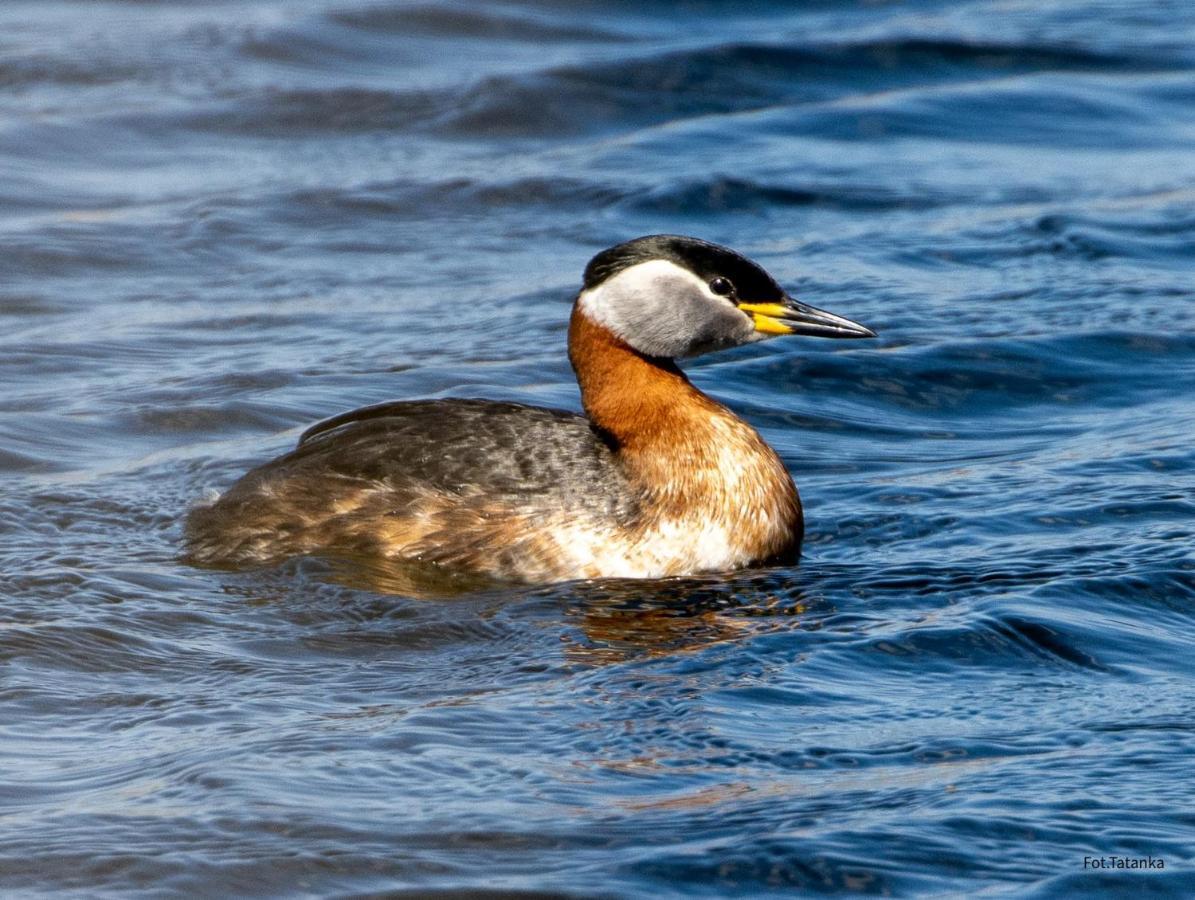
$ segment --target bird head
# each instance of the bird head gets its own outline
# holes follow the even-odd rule
[[[796,301],[760,266],[729,248],[694,238],[674,235],[649,235],[622,243],[598,253],[588,264],[577,303],[578,311],[645,356],[661,358],[689,357],[784,335],[806,335],[837,338],[875,337],[874,332],[859,323]]]

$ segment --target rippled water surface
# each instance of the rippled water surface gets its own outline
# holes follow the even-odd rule
[[[8,2],[0,17],[0,893],[338,895],[789,896],[802,893],[1191,896],[1195,882],[1195,4],[1127,0],[864,3],[382,2]],[[807,300],[875,326],[878,342],[779,341],[690,363],[693,380],[754,422],[785,458],[805,497],[810,532],[801,566],[659,582],[598,582],[414,599],[389,574],[305,560],[255,574],[196,570],[179,563],[179,519],[189,504],[289,446],[312,420],[381,399],[473,395],[577,408],[563,347],[565,318],[585,260],[606,244],[657,230],[694,234],[747,251]],[[1162,871],[1085,870],[1084,856],[1162,858]]]

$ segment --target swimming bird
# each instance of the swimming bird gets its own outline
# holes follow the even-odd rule
[[[513,403],[471,399],[414,400],[365,407],[320,422],[303,433],[294,450],[249,472],[213,503],[196,507],[186,521],[187,556],[198,564],[238,567],[276,562],[299,555],[384,557],[498,579],[537,582],[603,577],[659,577],[797,560],[803,536],[803,514],[797,490],[782,460],[749,424],[691,384],[674,360],[789,334],[852,339],[875,336],[863,325],[794,300],[763,268],[731,249],[691,237],[651,234],[605,249],[588,262],[569,322],[568,354],[579,384],[585,415]]]

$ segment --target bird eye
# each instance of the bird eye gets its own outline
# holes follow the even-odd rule
[[[709,283],[709,289],[715,294],[722,296],[730,296],[734,291],[734,287],[731,281],[724,277],[719,276],[712,279]]]

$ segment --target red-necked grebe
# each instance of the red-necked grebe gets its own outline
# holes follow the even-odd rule
[[[395,402],[355,410],[317,424],[303,434],[294,450],[247,473],[214,503],[192,510],[185,528],[189,559],[201,564],[240,566],[275,562],[297,555],[376,555],[504,579],[548,581],[598,577],[658,577],[797,559],[804,525],[797,489],[781,460],[752,427],[693,386],[673,360],[784,335],[854,338],[875,336],[867,327],[793,300],[762,268],[730,249],[688,237],[653,234],[599,252],[589,263],[571,315],[567,346],[587,416],[506,402],[458,399]]]

